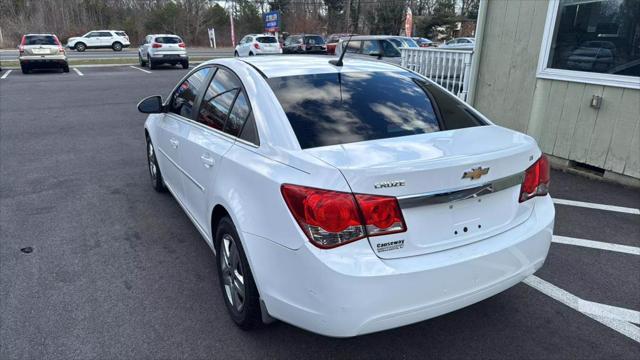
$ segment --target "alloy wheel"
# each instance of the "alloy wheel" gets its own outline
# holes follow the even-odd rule
[[[157,169],[154,148],[151,142],[149,142],[148,145],[148,160],[150,173],[152,181],[155,182],[157,178]]]
[[[241,313],[244,307],[245,293],[244,274],[236,242],[230,234],[224,234],[222,238],[222,245],[221,249],[222,253],[222,258],[220,263],[223,283],[228,302],[236,312]]]

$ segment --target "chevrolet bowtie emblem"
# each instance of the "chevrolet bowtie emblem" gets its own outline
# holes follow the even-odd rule
[[[472,180],[476,180],[483,176],[484,175],[488,174],[490,168],[483,168],[480,166],[481,167],[473,168],[469,171],[465,171],[463,174],[462,179],[468,178],[468,179]]]

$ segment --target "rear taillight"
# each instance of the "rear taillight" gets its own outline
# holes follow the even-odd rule
[[[292,214],[312,244],[320,248],[333,248],[369,236],[375,236],[406,231],[406,227],[396,198],[383,196],[356,194],[319,189],[287,184],[283,184],[281,188],[284,199]]]
[[[550,179],[550,166],[547,157],[543,154],[533,165],[526,170],[525,177],[520,190],[519,202],[523,202],[537,196],[543,196],[548,194],[548,191]]]
[[[255,43],[253,44],[255,49],[260,49],[260,45],[257,43]]]
[[[161,48],[162,46],[162,44],[157,43],[153,43],[152,46],[152,48]]]
[[[18,48],[19,50],[19,54],[22,55],[23,55],[24,51],[24,46],[26,43],[26,37],[27,36],[23,35],[21,41],[21,42]]]
[[[186,46],[184,42],[181,42],[177,45],[181,48],[186,48]]]
[[[54,38],[55,42],[58,46],[58,52],[63,53],[65,52],[64,48],[58,38],[54,34]]]

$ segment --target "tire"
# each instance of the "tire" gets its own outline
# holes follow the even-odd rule
[[[30,69],[27,65],[21,65],[21,70],[23,74],[29,74],[31,70]]]
[[[145,62],[140,54],[139,55],[139,61],[140,67],[145,67],[147,65],[146,60]]]
[[[152,70],[156,69],[157,66],[156,65],[151,59],[148,55],[147,58],[147,64],[149,69]]]
[[[216,235],[218,275],[222,295],[229,314],[238,327],[244,330],[250,330],[262,325],[259,295],[247,259],[232,221],[229,217],[223,217],[217,227]]]
[[[67,65],[63,65],[62,69],[64,73],[69,73],[69,66]]]
[[[183,69],[188,69],[189,67],[189,62],[188,60],[186,61],[182,61],[181,64]]]
[[[255,55],[251,52],[250,51],[248,55],[250,56],[254,56]]]
[[[86,45],[84,43],[80,42],[81,43],[76,43],[74,47],[76,51],[80,52],[84,52],[86,49]]]
[[[161,193],[166,191],[163,178],[157,160],[156,155],[155,148],[149,137],[147,137],[146,142],[148,165],[152,186],[154,190]]]
[[[123,47],[123,45],[119,42],[114,42],[112,45],[112,49],[117,52],[122,51]]]

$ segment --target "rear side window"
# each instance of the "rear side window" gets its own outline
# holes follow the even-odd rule
[[[178,44],[182,42],[182,40],[178,37],[156,37],[155,40],[156,43],[165,44]]]
[[[30,36],[25,36],[24,46],[25,45],[57,45],[57,42],[54,36],[48,35],[28,35]]]
[[[222,131],[224,130],[231,108],[236,97],[241,88],[240,82],[235,75],[225,68],[218,69],[205,93],[199,113],[198,122],[215,129]]]
[[[190,76],[173,92],[169,111],[171,112],[187,118],[192,118],[193,108],[195,101],[204,89],[206,79],[211,69],[209,68],[203,68]]]
[[[365,40],[367,41],[363,41],[362,49],[362,53],[366,55],[374,54],[378,54],[380,53],[380,49],[378,40]]]
[[[224,127],[224,132],[234,136],[239,136],[240,133],[250,113],[250,108],[248,100],[244,91],[240,90],[233,104],[233,107],[230,113],[227,121]]]
[[[383,40],[382,42],[383,54],[385,57],[400,57],[401,55],[400,53],[392,43],[387,40]]]
[[[117,35],[123,37],[127,37],[127,34],[125,32],[121,32],[119,31],[114,33]]]
[[[343,42],[343,48],[346,47],[346,52],[351,53],[360,53],[361,41],[354,40],[352,41],[347,41]]]
[[[414,82],[430,94],[435,102],[437,108],[437,112],[441,119],[443,130],[450,130],[485,125],[487,124],[471,112],[463,102],[444,89],[423,79],[416,78]]]
[[[291,124],[301,147],[307,148],[426,133],[440,130],[439,122],[430,98],[423,87],[416,83],[409,73],[399,72],[350,72],[341,74],[333,73],[271,78],[268,82],[282,106]]]
[[[277,43],[278,42],[275,37],[257,37],[256,40],[257,42],[262,43],[269,44],[273,43]]]

